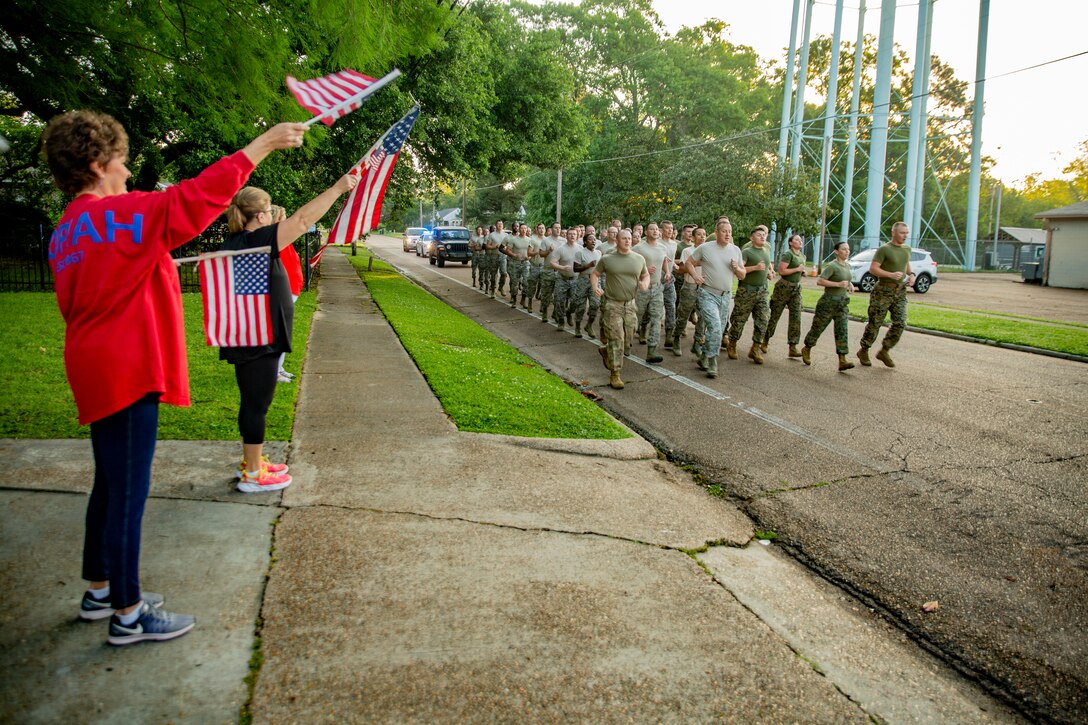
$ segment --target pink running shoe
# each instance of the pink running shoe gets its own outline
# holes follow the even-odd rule
[[[291,477],[286,474],[274,474],[263,467],[255,476],[244,471],[236,487],[239,491],[247,493],[258,493],[276,491],[288,487],[292,481]]]
[[[261,459],[261,470],[274,474],[287,474],[289,470],[287,464],[271,463],[268,456],[264,455]],[[243,459],[236,473],[236,478],[241,479],[243,475],[248,469],[247,461]]]

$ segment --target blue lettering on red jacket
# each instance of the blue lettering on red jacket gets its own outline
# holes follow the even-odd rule
[[[81,213],[74,222],[69,221],[57,226],[50,238],[48,252],[49,259],[54,260],[68,249],[79,245],[80,241],[87,239],[96,244],[104,242],[114,243],[125,238],[135,244],[142,244],[144,214],[133,214],[130,222],[119,220],[113,210],[104,212],[104,234],[96,227],[88,212]],[[66,265],[57,265],[57,272],[64,267],[82,260],[83,254],[65,256]]]

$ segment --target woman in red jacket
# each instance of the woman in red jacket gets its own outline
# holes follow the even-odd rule
[[[278,124],[241,150],[216,162],[196,177],[159,192],[127,192],[128,135],[111,116],[90,111],[73,111],[52,119],[41,137],[44,153],[59,189],[76,197],[66,208],[48,243],[59,308],[65,321],[65,366],[81,424],[90,424],[95,466],[94,481],[88,504],[83,559],[83,577],[91,582],[81,604],[80,618],[90,621],[110,617],[108,641],[114,645],[175,638],[193,629],[194,617],[161,611],[163,597],[139,590],[139,559],[142,516],[149,489],[160,402],[182,406],[190,405],[179,276],[169,253],[201,232],[222,213],[258,163],[274,150],[301,146],[306,126],[292,123]]]

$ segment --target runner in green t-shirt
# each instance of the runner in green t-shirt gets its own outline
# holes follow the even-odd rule
[[[878,249],[868,271],[879,281],[871,293],[868,310],[868,321],[864,330],[857,356],[863,366],[871,366],[868,350],[875,342],[885,317],[890,311],[891,325],[883,339],[882,346],[875,357],[889,367],[896,367],[888,352],[899,342],[907,322],[906,287],[914,284],[914,276],[910,266],[910,247],[905,244],[909,231],[908,225],[900,220],[891,227],[891,241]]]
[[[803,241],[801,235],[795,234],[789,238],[787,248],[780,255],[777,268],[779,278],[774,287],[770,302],[769,322],[761,345],[761,352],[767,353],[769,341],[774,335],[781,315],[784,309],[788,309],[788,357],[799,357],[800,353],[797,349],[800,337],[802,305],[801,286],[806,261],[802,249]]]
[[[634,337],[637,320],[635,297],[637,292],[648,290],[650,286],[650,274],[643,256],[631,252],[631,232],[623,229],[617,236],[616,249],[613,253],[602,256],[590,276],[590,284],[594,295],[601,299],[602,341],[601,355],[604,365],[610,372],[610,386],[616,389],[622,389],[624,384],[619,375],[624,357],[630,350]],[[602,290],[599,284],[601,274],[606,275],[606,287]]]
[[[834,247],[835,259],[825,266],[816,284],[824,289],[824,293],[817,303],[814,317],[809,331],[805,338],[805,344],[801,351],[801,357],[806,366],[811,364],[810,352],[827,325],[834,321],[834,333],[839,363],[839,371],[851,370],[855,365],[847,360],[848,346],[848,317],[849,293],[852,288],[852,271],[847,262],[850,252],[849,243],[841,240]]]
[[[729,359],[737,359],[736,344],[740,337],[749,316],[753,318],[753,344],[747,356],[756,364],[763,364],[760,347],[766,332],[769,316],[769,308],[767,296],[767,282],[776,278],[772,267],[770,250],[766,247],[767,227],[760,225],[753,229],[750,235],[751,246],[742,250],[743,263],[746,273],[738,286],[728,330],[727,353]]]

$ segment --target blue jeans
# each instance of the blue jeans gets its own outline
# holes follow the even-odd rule
[[[119,412],[91,424],[91,439],[95,462],[94,482],[87,507],[82,576],[88,581],[109,581],[111,606],[115,609],[122,609],[140,602],[139,567],[142,516],[149,492],[152,462],[156,443],[159,401],[159,394],[154,392]]]
[[[703,357],[710,358],[718,356],[721,346],[723,334],[723,326],[727,323],[731,296],[730,291],[720,295],[710,291],[704,287],[700,287],[697,293],[697,307],[700,319],[705,321],[705,338],[702,351]]]

